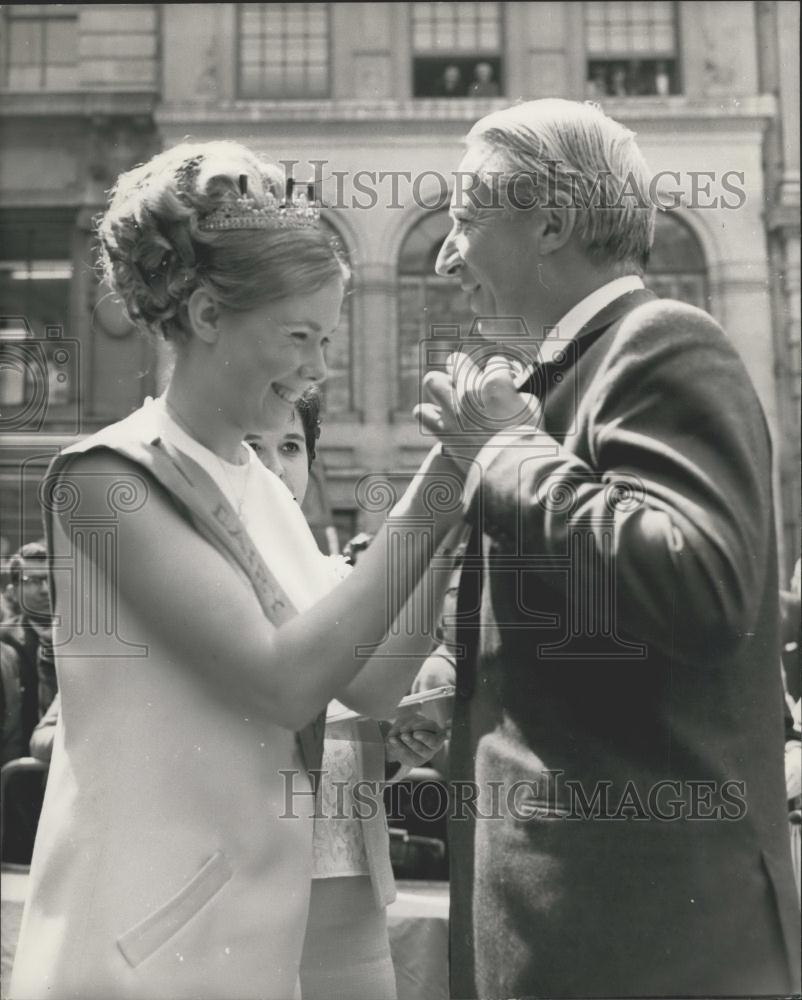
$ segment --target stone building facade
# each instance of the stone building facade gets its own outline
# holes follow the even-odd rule
[[[798,4],[788,2],[723,4],[713,2],[539,3],[136,4],[6,5],[3,11],[0,179],[0,286],[3,364],[0,374],[0,418],[7,445],[0,469],[7,547],[39,534],[36,489],[48,457],[59,446],[129,412],[158,387],[166,356],[127,322],[94,276],[91,222],[117,172],[186,137],[241,139],[277,160],[294,161],[294,175],[321,177],[327,218],[348,253],[354,278],[333,355],[322,447],[325,474],[312,501],[313,517],[335,522],[342,538],[375,525],[381,514],[359,508],[355,484],[368,471],[413,470],[427,446],[409,416],[419,378],[421,341],[468,332],[470,317],[454,283],[432,275],[435,249],[444,235],[447,191],[465,133],[476,118],[516,100],[550,96],[598,100],[609,114],[634,129],[651,168],[662,173],[661,199],[678,207],[661,215],[650,281],[658,291],[703,305],[722,323],[748,365],[774,433],[783,562],[788,573],[799,549],[799,291]],[[29,364],[44,388],[36,398]]]

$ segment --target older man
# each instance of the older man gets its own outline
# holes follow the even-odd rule
[[[590,105],[544,99],[484,117],[470,132],[452,207],[453,226],[437,261],[438,274],[458,274],[490,346],[452,357],[448,373],[429,374],[419,418],[459,460],[471,460],[465,511],[472,531],[459,594],[457,697],[452,739],[452,990],[455,997],[718,995],[785,994],[799,989],[799,924],[790,859],[783,771],[777,571],[769,432],[747,371],[722,330],[705,312],[678,302],[657,299],[642,286],[654,230],[648,171],[631,133]]]

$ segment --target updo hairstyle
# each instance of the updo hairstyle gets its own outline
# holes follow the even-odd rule
[[[122,301],[131,319],[179,346],[191,339],[186,301],[195,289],[204,288],[222,307],[241,312],[285,297],[313,293],[334,278],[347,278],[349,272],[336,244],[320,225],[286,229],[201,230],[198,224],[233,196],[240,196],[240,176],[247,177],[247,195],[262,208],[269,193],[281,202],[286,190],[283,170],[235,142],[217,141],[205,143],[183,143],[120,176],[112,192],[108,209],[98,221],[102,275]]]

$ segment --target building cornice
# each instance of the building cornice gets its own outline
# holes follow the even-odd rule
[[[158,100],[158,94],[152,90],[141,91],[111,90],[93,90],[68,92],[46,91],[24,92],[0,90],[0,115],[7,117],[19,117],[42,118],[65,117],[92,118],[98,116],[152,116]]]
[[[388,131],[401,121],[436,128],[442,123],[450,122],[468,125],[492,111],[510,106],[511,99],[454,100],[432,99],[398,100],[258,101],[231,101],[162,103],[156,111],[156,122],[162,126],[210,125],[231,126],[267,122],[324,125],[328,123],[366,123],[374,130],[386,123]],[[773,95],[754,95],[735,98],[712,98],[694,99],[683,97],[609,99],[604,101],[604,110],[615,119],[628,123],[663,123],[668,127],[681,123],[698,122],[714,128],[723,125],[730,128],[736,122],[746,125],[762,124],[776,115],[776,101]]]

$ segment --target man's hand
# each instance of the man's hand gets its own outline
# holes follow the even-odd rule
[[[422,665],[412,684],[411,693],[416,694],[445,686],[451,686],[456,684],[456,667],[450,652],[447,647],[441,645],[429,655]]]
[[[416,767],[427,763],[442,746],[448,735],[448,730],[439,726],[436,722],[422,715],[418,714],[392,726],[386,736],[387,759],[392,762],[398,762],[407,767]]]
[[[487,441],[499,432],[523,425],[537,426],[540,404],[534,395],[518,392],[515,385],[515,368],[510,359],[498,353],[497,347],[483,344],[467,353],[459,352],[449,355],[446,372],[428,372],[422,383],[431,402],[418,405],[413,412],[423,428],[441,439],[447,454],[465,461],[471,461]]]

